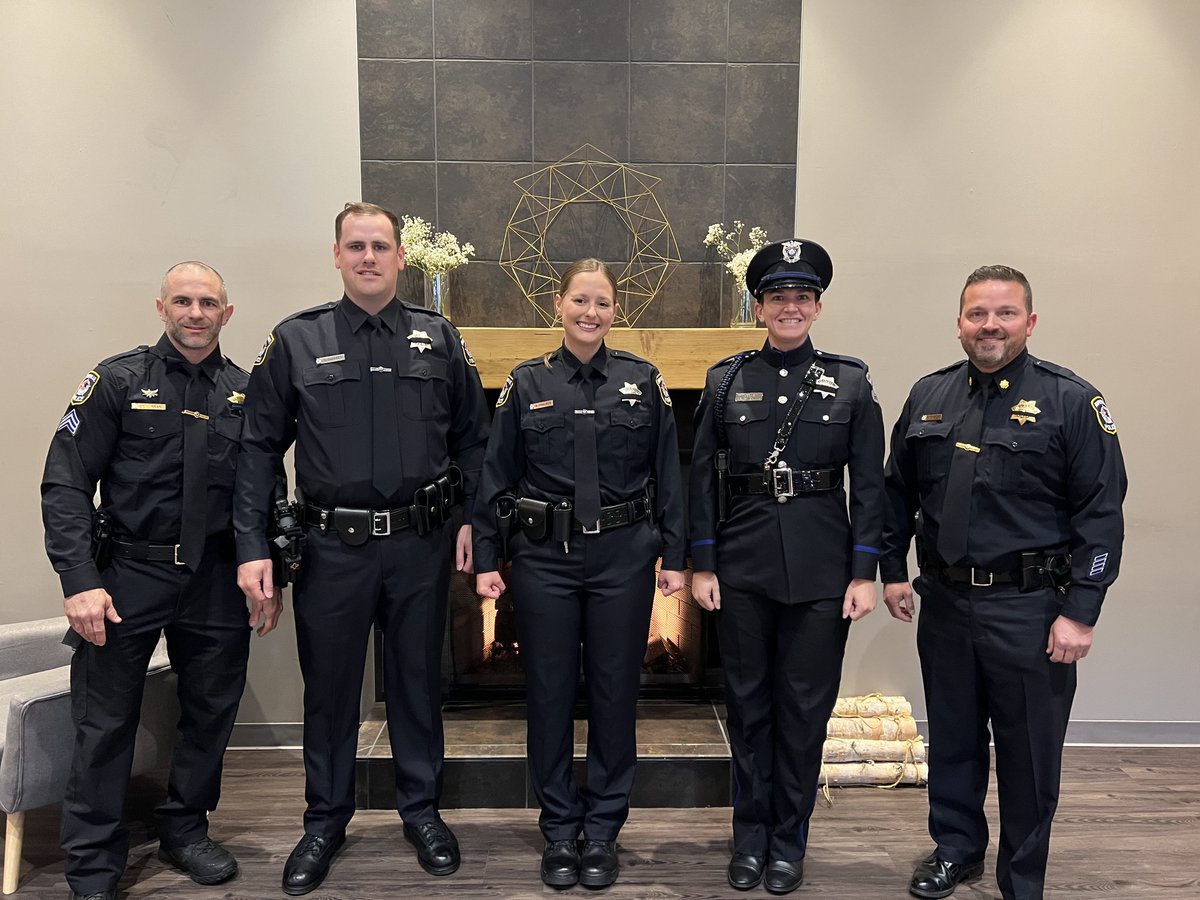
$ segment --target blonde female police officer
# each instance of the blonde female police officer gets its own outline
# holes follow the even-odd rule
[[[527,686],[529,762],[545,840],[540,876],[547,885],[605,887],[619,874],[615,839],[627,816],[636,760],[635,711],[654,591],[656,558],[663,556],[659,587],[668,595],[682,587],[686,553],[676,430],[668,392],[654,365],[625,352],[606,348],[604,340],[616,312],[617,283],[607,265],[596,259],[581,259],[566,269],[555,304],[564,325],[561,348],[516,366],[501,390],[485,458],[474,522],[477,592],[494,599],[506,588],[498,571],[500,542],[493,511],[498,502],[505,520],[520,519],[511,541],[511,586]],[[589,709],[586,787],[579,791],[572,777],[573,719],[581,646]]]
[[[724,359],[710,369],[697,413],[690,485],[691,550],[694,566],[693,595],[705,608],[717,610],[717,628],[724,669],[728,722],[737,789],[733,817],[734,849],[727,876],[733,888],[748,890],[763,882],[770,893],[786,894],[800,885],[828,718],[836,699],[849,623],[873,610],[883,511],[883,423],[865,362],[813,349],[809,334],[822,309],[821,298],[833,275],[827,251],[814,242],[796,239],[761,248],[748,267],[745,283],[757,299],[756,314],[769,333],[763,348]],[[849,505],[843,477],[849,467]]]

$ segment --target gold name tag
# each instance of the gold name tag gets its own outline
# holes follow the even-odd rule
[[[168,406],[164,403],[131,402],[131,409],[137,410],[165,411]]]
[[[325,356],[316,358],[315,361],[317,365],[334,363],[344,361],[346,358],[345,354],[337,354],[335,355]]]
[[[535,402],[530,404],[529,407],[530,410],[536,410],[553,407],[554,405],[554,399]]]
[[[736,392],[734,396],[734,402],[741,402],[760,401],[764,399],[764,392]]]
[[[920,421],[925,422],[939,422],[943,420],[943,415],[939,413],[934,414],[926,414],[921,416]]]

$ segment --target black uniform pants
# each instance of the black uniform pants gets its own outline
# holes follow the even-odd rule
[[[1076,666],[1050,662],[1045,650],[1050,626],[1062,608],[1059,595],[1048,589],[1023,594],[1011,588],[950,587],[923,575],[915,584],[922,598],[917,635],[929,721],[929,829],[941,857],[955,863],[973,863],[985,857],[989,835],[984,805],[989,779],[989,721],[994,739],[1001,830],[997,862],[997,882],[1005,898],[1042,898],[1052,821],[1058,800],[1062,750],[1076,683]]]
[[[196,575],[170,563],[114,559],[101,576],[122,623],[106,622],[106,645],[81,644],[71,662],[72,712],[76,728],[74,756],[62,814],[61,841],[67,855],[66,879],[74,892],[84,895],[116,888],[127,862],[128,836],[121,820],[131,769],[148,663],[161,634],[165,632],[171,664],[176,674],[181,712],[165,798],[156,811],[160,842],[167,847],[185,846],[208,835],[207,814],[218,804],[223,758],[245,684],[250,632],[245,597],[237,586],[231,541],[218,549],[211,540]]]
[[[306,775],[305,832],[329,838],[343,831],[355,812],[355,764],[366,649],[373,623],[378,620],[384,636],[384,681],[388,730],[394,760],[397,810],[408,824],[419,825],[435,819],[441,790],[444,743],[441,710],[441,655],[450,572],[451,525],[422,536],[411,530],[369,539],[359,547],[345,544],[337,535],[310,528],[294,602],[299,660],[304,682],[304,759]]]
[[[815,803],[828,721],[836,702],[850,620],[842,618],[843,597],[789,605],[723,586],[717,626],[725,683],[727,718],[736,786],[733,816],[734,852],[792,862],[805,857],[809,822]]]
[[[655,562],[662,546],[658,530],[647,520],[594,535],[573,535],[566,555],[560,543],[528,543],[522,536],[516,540],[510,582],[526,683],[528,711],[528,758],[535,795],[541,808],[540,827],[547,841],[572,840],[582,834],[590,840],[614,841],[627,818],[637,757],[636,706],[654,596]],[[574,718],[581,651],[588,706],[587,770],[585,787],[581,793],[573,778]]]

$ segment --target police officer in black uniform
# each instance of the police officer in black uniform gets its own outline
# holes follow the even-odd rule
[[[985,266],[969,275],[961,295],[957,333],[968,358],[917,381],[893,430],[887,472],[889,508],[881,567],[886,603],[893,617],[910,622],[915,611],[905,558],[916,527],[921,574],[914,584],[923,601],[917,633],[929,722],[929,830],[937,849],[914,870],[909,893],[926,898],[948,897],[959,882],[980,878],[989,839],[984,803],[989,777],[989,721],[994,739],[1001,828],[996,878],[1004,898],[1042,898],[1051,825],[1058,798],[1062,749],[1076,683],[1076,662],[1087,655],[1104,595],[1118,574],[1123,536],[1122,504],[1127,483],[1116,427],[1100,392],[1073,372],[1030,355],[1025,345],[1037,321],[1026,276],[1008,266]]]
[[[512,592],[528,698],[528,760],[546,842],[540,874],[546,885],[604,887],[618,878],[617,834],[627,818],[636,761],[635,709],[654,595],[656,559],[663,556],[658,585],[666,596],[682,588],[686,552],[676,429],[667,388],[653,365],[627,352],[608,349],[604,342],[616,312],[617,282],[605,262],[584,258],[567,267],[555,303],[565,330],[561,348],[515,367],[498,398],[475,514],[477,590],[482,597],[496,599],[506,587],[498,571],[500,543],[494,511],[498,502],[508,537]],[[588,704],[587,784],[581,792],[573,780],[573,715],[580,667],[581,645]]]
[[[865,362],[813,349],[809,335],[834,272],[827,252],[815,242],[796,239],[762,247],[747,266],[746,285],[756,298],[755,313],[769,333],[761,350],[738,354],[711,367],[697,412],[690,484],[690,542],[693,561],[693,595],[706,609],[715,609],[724,673],[729,732],[737,787],[733,815],[734,851],[726,874],[732,887],[746,891],[763,882],[770,893],[785,894],[801,885],[809,822],[814,806],[828,719],[836,701],[849,624],[873,610],[883,511],[883,424]],[[849,505],[843,477],[849,467]]]
[[[396,215],[371,203],[348,204],[335,220],[334,261],[344,280],[344,297],[284,319],[270,335],[253,369],[238,474],[234,518],[240,562],[239,582],[250,597],[273,596],[265,511],[274,470],[294,440],[296,478],[307,540],[295,592],[298,651],[304,682],[305,833],[284,866],[283,891],[294,896],[307,893],[322,883],[354,811],[354,781],[359,702],[369,632],[378,618],[385,640],[384,676],[388,726],[396,770],[397,807],[421,866],[432,875],[450,875],[460,864],[458,843],[438,812],[443,760],[440,663],[452,552],[459,570],[471,572],[469,524],[452,534],[450,512],[463,501],[469,515],[487,435],[486,403],[474,362],[457,330],[441,315],[396,299],[396,284],[405,259]]]
[[[62,816],[62,844],[67,853],[66,878],[75,898],[114,898],[127,861],[128,836],[121,824],[148,662],[163,631],[178,685],[181,716],[165,800],[156,809],[161,857],[203,884],[217,884],[237,874],[236,858],[208,837],[208,813],[218,804],[223,756],[244,688],[250,627],[264,634],[274,628],[281,608],[274,598],[257,602],[248,620],[245,599],[237,586],[231,520],[231,497],[248,375],[220,353],[218,335],[233,313],[221,276],[207,264],[190,260],[167,271],[156,304],[166,332],[154,347],[143,346],[103,361],[82,380],[52,440],[41,486],[47,552],[61,580],[75,650],[71,667],[72,706],[76,727],[74,755]],[[100,490],[101,511],[92,508],[97,482]]]

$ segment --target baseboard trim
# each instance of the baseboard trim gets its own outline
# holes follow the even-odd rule
[[[273,749],[298,748],[302,747],[303,723],[235,723],[229,744],[229,749]]]

